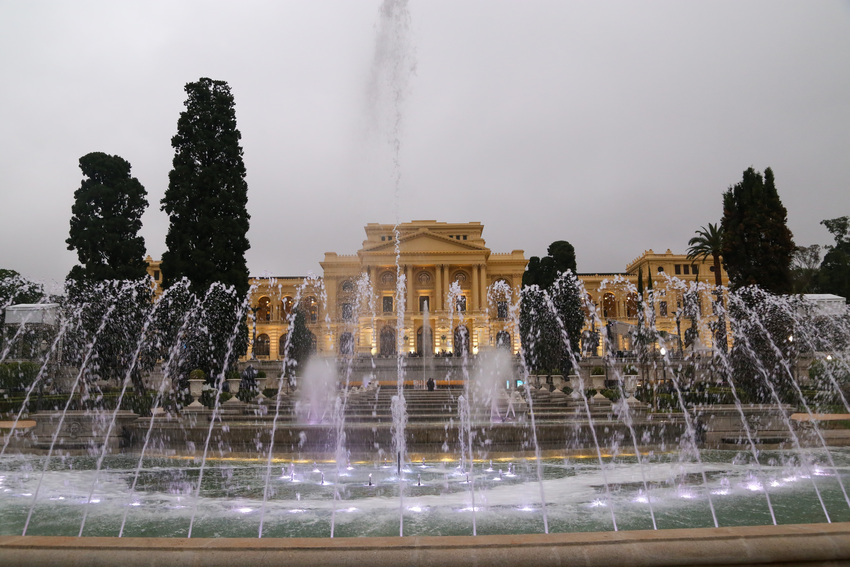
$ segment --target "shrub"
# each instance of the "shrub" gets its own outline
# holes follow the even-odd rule
[[[604,389],[600,391],[602,395],[613,402],[619,401],[620,396],[619,391],[611,389]]]
[[[599,366],[594,366],[591,371],[591,375],[594,376],[601,376],[605,375],[605,371],[603,367]]]
[[[209,389],[204,391],[203,391],[199,399],[200,403],[210,409],[214,409],[214,407],[216,396],[216,389]],[[231,399],[232,395],[227,392],[221,392],[219,396],[219,404],[222,404],[230,399]]]
[[[40,365],[33,362],[7,362],[0,365],[0,389],[4,389],[7,393],[25,391],[32,383],[35,379],[40,369]]]
[[[195,380],[198,379],[205,380],[207,377],[205,373],[202,369],[193,369],[189,374],[189,379]]]
[[[626,375],[635,375],[639,374],[637,369],[634,365],[630,364],[626,364],[624,367],[623,373]]]

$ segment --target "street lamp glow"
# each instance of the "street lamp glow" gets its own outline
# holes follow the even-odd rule
[[[660,349],[660,353],[663,357],[664,356],[667,354],[667,351],[665,347],[661,347]]]

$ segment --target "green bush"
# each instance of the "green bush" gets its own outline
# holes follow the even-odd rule
[[[264,397],[271,399],[275,399],[277,397],[278,393],[278,388],[265,388],[262,393]]]
[[[193,369],[189,374],[189,379],[194,380],[199,380],[197,379],[205,380],[207,377],[205,373],[202,369]]]
[[[572,394],[573,390],[572,388],[568,386],[565,386],[561,388],[561,391],[568,396]]]
[[[594,366],[591,371],[591,375],[594,376],[600,376],[605,375],[605,371],[603,367],[599,366]]]
[[[25,391],[34,381],[41,367],[39,364],[32,362],[9,362],[0,364],[0,389],[6,390],[6,393],[21,392]]]
[[[634,365],[630,364],[626,364],[623,371],[624,375],[635,375],[639,374],[637,369]]]
[[[600,391],[602,395],[613,402],[617,402],[620,398],[620,394],[618,390],[610,389],[604,389]]]
[[[208,389],[203,391],[199,399],[200,403],[210,409],[214,409],[214,407],[216,396],[216,390],[212,389]],[[231,394],[227,392],[221,392],[219,396],[219,404],[222,404],[232,398]]]

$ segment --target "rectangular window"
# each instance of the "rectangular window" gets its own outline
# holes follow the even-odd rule
[[[431,311],[430,310],[429,306],[430,302],[428,296],[420,296],[419,299],[419,308],[420,312],[424,312],[427,310]]]
[[[686,264],[687,265],[683,265],[684,276],[685,275],[689,275],[690,271],[690,266]]]
[[[341,311],[343,321],[352,321],[354,314],[353,305],[350,303],[343,303]]]
[[[668,315],[668,309],[667,302],[662,300],[659,304],[659,315],[663,317],[669,316]]]
[[[467,300],[466,296],[458,296],[456,302],[457,311],[460,312],[465,312],[466,310],[467,304]]]
[[[681,265],[677,264],[674,267],[675,273],[676,275],[680,275],[681,273]]]
[[[499,301],[497,304],[497,315],[498,319],[506,319],[508,316],[508,303],[505,301]]]
[[[698,265],[692,265],[691,268],[692,268],[692,272],[695,276],[698,275],[699,271],[698,270]]]
[[[389,313],[393,312],[393,296],[383,296],[382,301],[383,313]]]

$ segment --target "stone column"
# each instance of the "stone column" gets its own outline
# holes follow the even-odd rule
[[[442,287],[443,269],[443,265],[435,265],[435,292],[434,311],[443,311],[443,292]]]
[[[480,310],[479,299],[480,288],[479,281],[479,265],[473,264],[471,267],[472,276],[471,291],[471,305],[467,307],[471,311],[476,312]]]
[[[406,313],[414,313],[414,292],[413,271],[413,266],[407,265],[405,268],[406,277],[407,293],[407,298]]]
[[[481,309],[485,311],[488,307],[487,288],[488,287],[487,282],[488,281],[487,274],[487,269],[486,264],[480,264],[480,281],[481,291],[480,295],[481,299]]]

